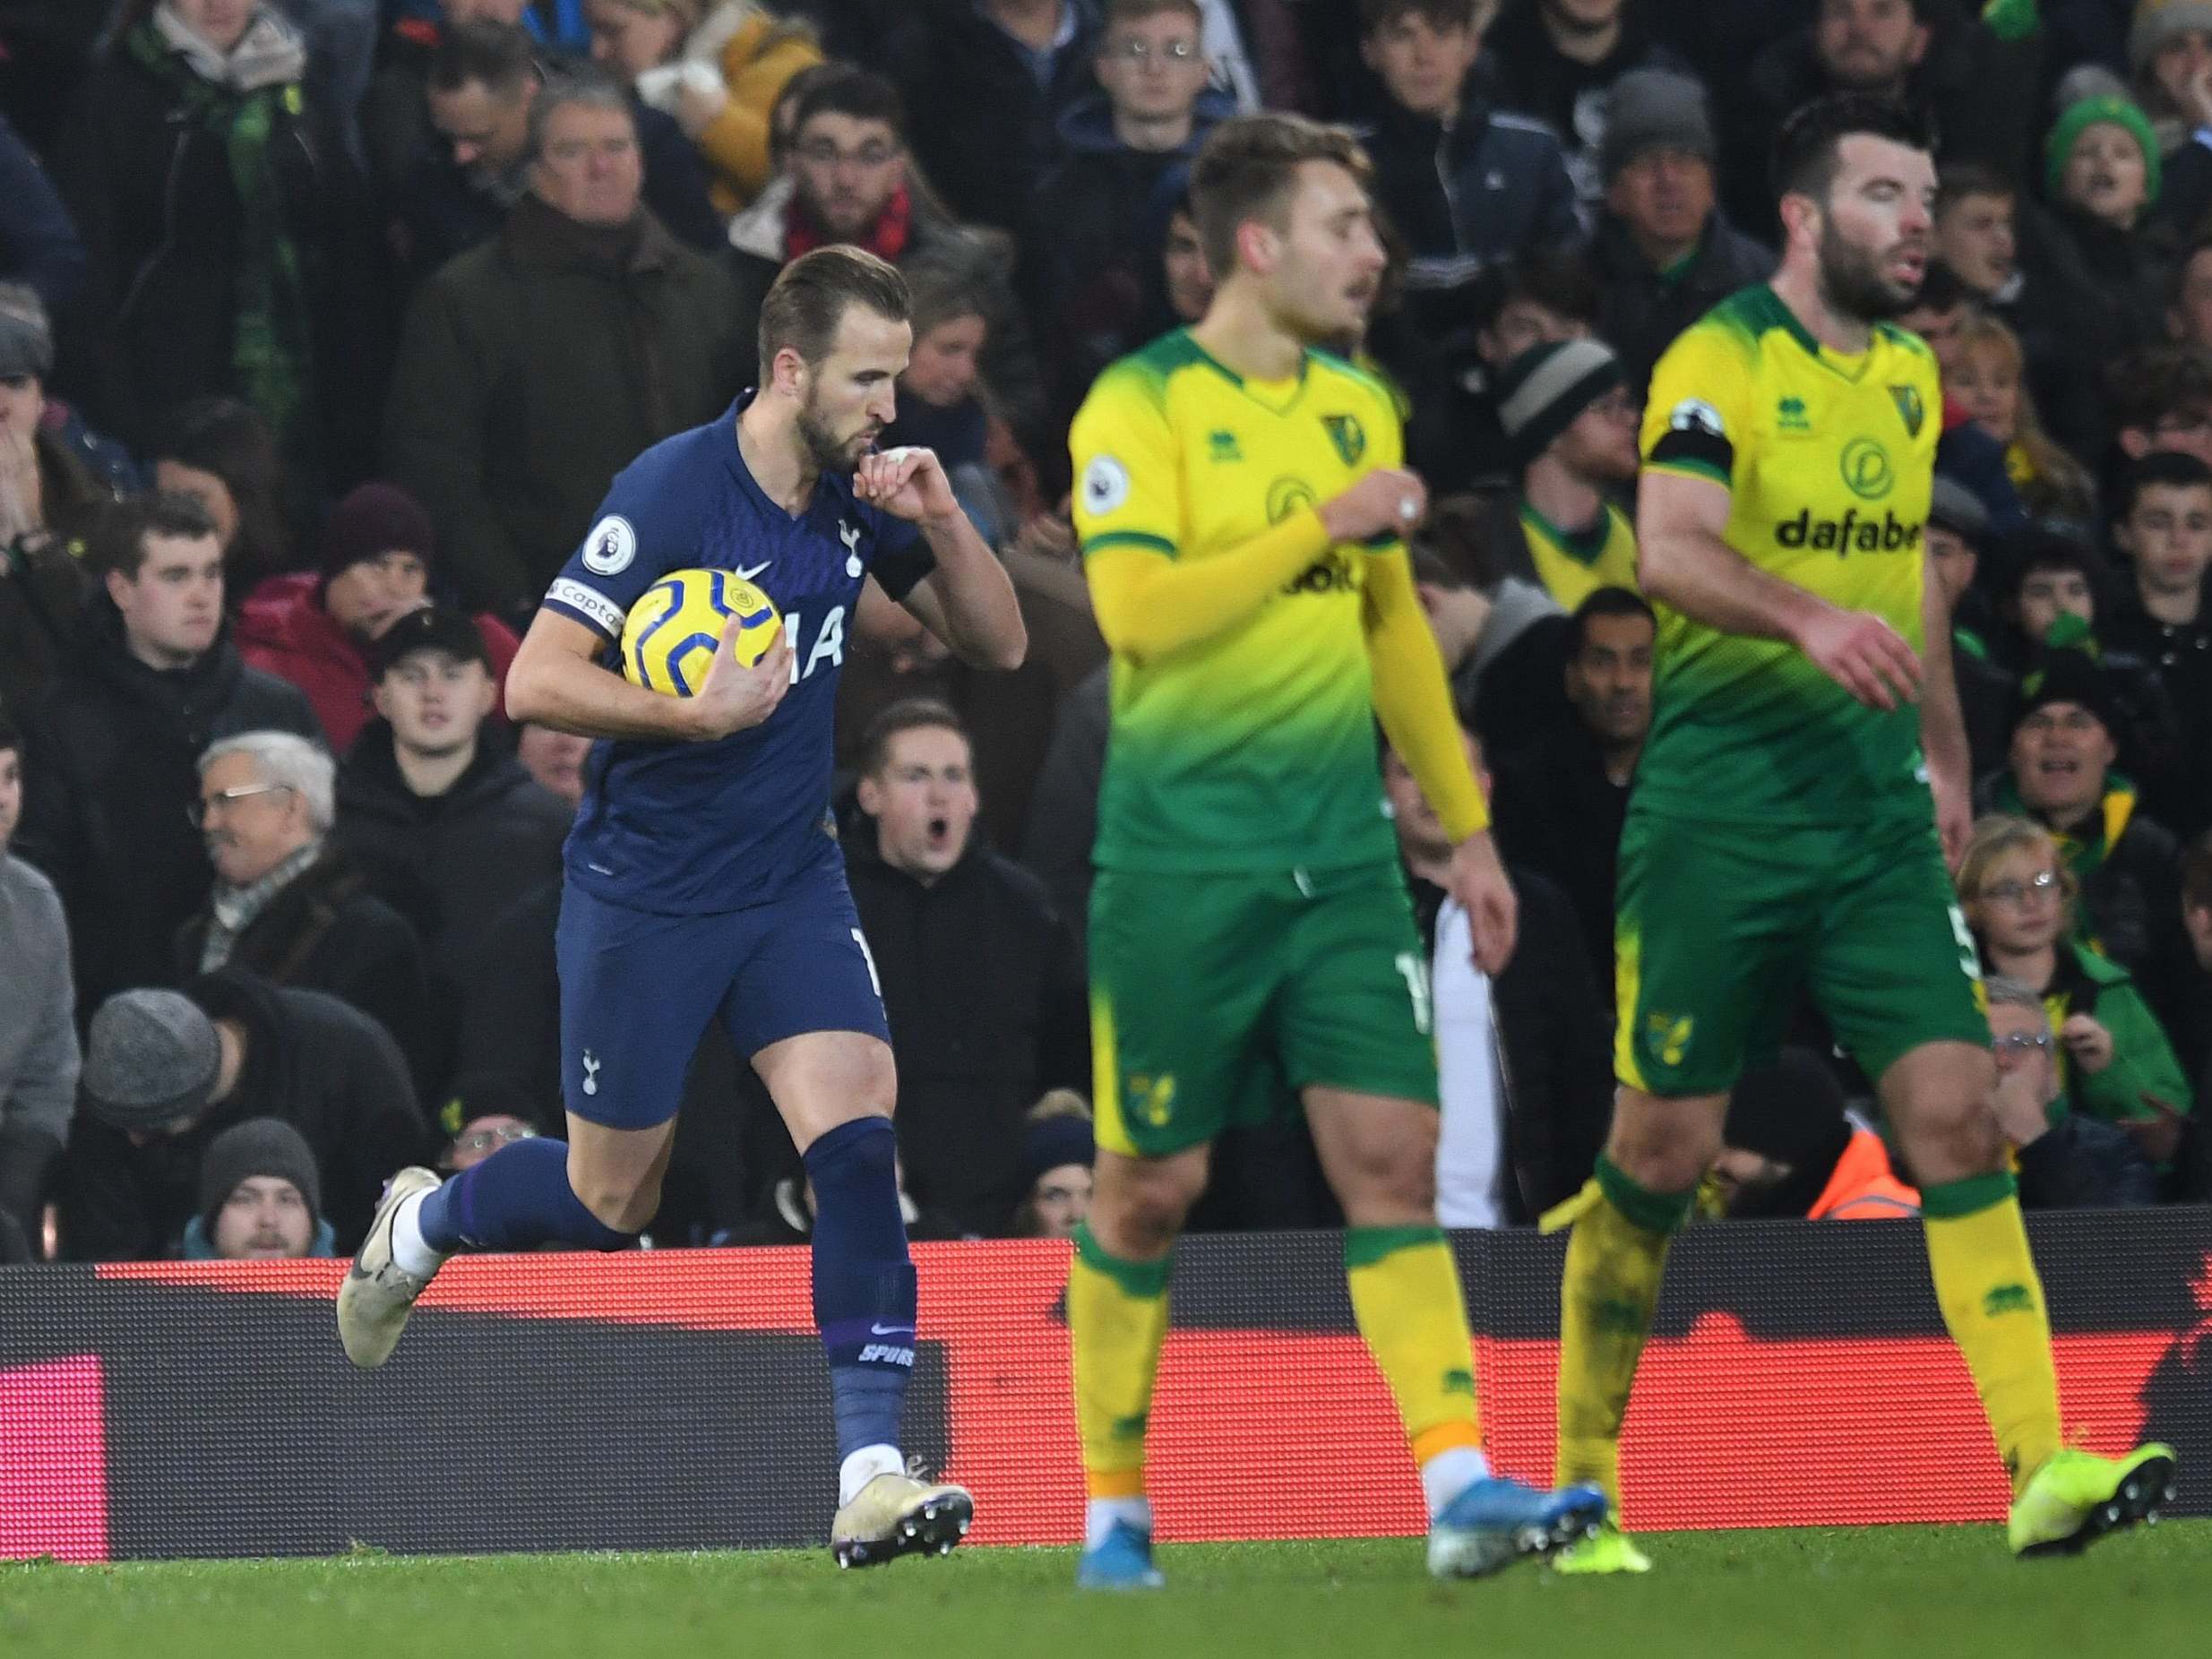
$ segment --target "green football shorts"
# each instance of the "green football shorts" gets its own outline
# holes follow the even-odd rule
[[[1726,1093],[1747,1067],[1771,1062],[1799,998],[1806,991],[1871,1080],[1912,1048],[1938,1040],[1988,1044],[1989,1032],[1975,947],[1949,879],[1932,821],[1843,828],[1720,826],[1631,810],[1621,842],[1616,890],[1617,1079],[1629,1087],[1665,1098]]]
[[[1438,1100],[1427,969],[1402,872],[1392,864],[1328,871],[1214,874],[1104,870],[1093,882],[1089,937],[1097,1142],[1123,1155],[1158,1157],[1209,1142],[1227,1128],[1264,1122],[1313,1085],[1428,1103]]]

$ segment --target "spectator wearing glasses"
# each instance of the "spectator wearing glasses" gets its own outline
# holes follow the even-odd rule
[[[1960,902],[1986,972],[2017,981],[2042,1001],[2056,1047],[2052,1053],[2061,1109],[2128,1126],[2153,1163],[2167,1164],[2179,1144],[2178,1115],[2190,1109],[2192,1092],[2168,1037],[2128,970],[2072,935],[2072,912],[2079,889],[2050,832],[2022,818],[1990,815],[1978,821],[1958,876]]]
[[[1235,111],[1229,97],[1209,87],[1199,0],[1107,0],[1093,64],[1102,90],[1071,106],[1057,124],[1063,158],[1040,180],[1023,235],[1024,294],[1046,361],[1069,367],[1055,392],[1058,407],[1072,412],[1087,391],[1090,374],[1142,343],[1149,269],[1161,259],[1164,222],[1157,206],[1162,191],[1173,189],[1213,125]]]
[[[535,1105],[525,1088],[513,1079],[497,1073],[476,1072],[458,1078],[435,1116],[435,1129],[445,1140],[436,1166],[445,1173],[457,1173],[481,1162],[506,1145],[541,1135],[553,1114]]]
[[[366,876],[331,838],[335,819],[335,765],[321,747],[291,733],[251,732],[212,744],[200,760],[200,793],[190,815],[201,830],[217,880],[207,907],[178,932],[173,967],[176,982],[231,965],[254,973],[272,984],[317,990],[336,996],[379,1021],[401,1045],[424,1078],[438,1075],[428,1039],[435,1027],[422,949],[414,927],[370,890]]]
[[[172,935],[206,898],[211,873],[202,842],[186,814],[196,797],[195,762],[211,742],[249,730],[278,729],[311,736],[320,728],[298,690],[245,665],[223,628],[223,552],[211,520],[190,498],[159,494],[125,502],[108,516],[94,541],[93,563],[102,588],[89,602],[80,641],[24,721],[29,783],[16,851],[51,878],[61,895],[75,945],[79,1007],[92,1008],[117,989],[170,981]]]
[[[977,357],[982,380],[998,413],[1035,460],[1044,454],[1041,423],[1047,400],[1025,321],[994,250],[949,219],[935,200],[910,176],[905,134],[907,115],[897,90],[882,77],[831,64],[796,78],[777,115],[789,123],[790,139],[784,153],[790,190],[765,192],[753,208],[732,222],[729,236],[741,313],[752,318],[785,263],[814,248],[837,243],[860,246],[904,269],[917,262],[965,266],[986,336]]]
[[[2065,1110],[2059,1040],[2053,1033],[2043,998],[2029,985],[2008,975],[1993,975],[1984,981],[1998,1079],[1993,1100],[2000,1128],[2015,1152],[2024,1208],[2087,1208],[2147,1206],[2156,1202],[2158,1183],[2155,1169],[2126,1130]]]

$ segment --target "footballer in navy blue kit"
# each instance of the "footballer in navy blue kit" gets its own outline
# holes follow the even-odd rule
[[[556,941],[566,1139],[517,1141],[447,1182],[419,1168],[394,1176],[338,1297],[340,1337],[356,1364],[373,1369],[389,1356],[430,1276],[457,1251],[625,1247],[657,1208],[685,1071],[709,1022],[719,1018],[762,1077],[800,1149],[814,1194],[813,1302],[829,1367],[839,1465],[831,1549],[843,1566],[949,1550],[969,1526],[970,1494],[908,1473],[897,1440],[916,1337],[916,1285],[900,1211],[891,1117],[896,1075],[875,972],[848,889],[829,810],[836,688],[864,587],[871,581],[977,666],[1018,666],[1027,640],[1006,572],[960,511],[937,457],[920,448],[875,452],[911,343],[905,285],[893,268],[859,249],[818,249],[785,268],[761,308],[762,385],[716,422],[656,443],[615,479],[596,521],[549,589],[506,682],[509,713],[597,738],[571,837]],[[783,625],[757,663],[738,660],[732,627],[693,695],[674,698],[624,680],[615,649],[629,610],[663,575],[692,567],[732,571],[770,594]]]

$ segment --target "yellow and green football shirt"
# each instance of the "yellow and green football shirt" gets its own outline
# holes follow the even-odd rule
[[[1853,357],[1820,346],[1771,288],[1760,285],[1725,300],[1677,340],[1656,367],[1642,433],[1647,469],[1710,477],[1733,493],[1725,541],[1753,565],[1838,606],[1882,616],[1918,651],[1923,649],[1924,536],[1941,415],[1936,368],[1927,347],[1906,331],[1878,323],[1867,351]],[[1886,714],[1859,703],[1789,643],[1731,634],[1660,606],[1653,726],[1639,766],[1637,807],[1713,821],[1811,825],[1887,821],[1930,813],[1915,704]]]
[[[1519,517],[1537,578],[1554,600],[1571,614],[1598,588],[1610,586],[1639,592],[1634,532],[1628,517],[1615,505],[1606,503],[1597,523],[1579,535],[1563,531],[1525,499],[1519,503]]]
[[[1395,838],[1383,809],[1363,608],[1366,550],[1352,544],[1330,548],[1243,622],[1214,636],[1142,661],[1116,653],[1111,666],[1111,724],[1093,858],[1099,868],[1215,872],[1339,868],[1396,859]],[[1111,365],[1097,381],[1072,425],[1075,524],[1086,554],[1123,548],[1175,560],[1200,560],[1238,547],[1298,511],[1330,500],[1368,470],[1400,465],[1403,438],[1393,401],[1376,380],[1340,359],[1309,350],[1295,379],[1266,384],[1240,378],[1179,330]]]

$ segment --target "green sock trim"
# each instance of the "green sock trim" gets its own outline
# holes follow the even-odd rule
[[[1648,1232],[1668,1234],[1680,1230],[1687,1220],[1694,1198],[1694,1191],[1673,1195],[1656,1193],[1640,1184],[1601,1154],[1596,1164],[1595,1177],[1605,1199],[1631,1224]]]
[[[1373,1266],[1400,1251],[1433,1243],[1442,1245],[1445,1241],[1443,1231],[1439,1225],[1418,1226],[1377,1226],[1347,1228],[1344,1236],[1344,1259],[1347,1271]]]
[[[1921,1189],[1923,1220],[1954,1219],[1973,1216],[2017,1199],[2018,1189],[2015,1176],[2005,1170]]]
[[[1172,1253],[1156,1262],[1132,1261],[1111,1255],[1098,1242],[1086,1224],[1079,1224],[1075,1235],[1077,1259],[1082,1265],[1111,1279],[1125,1294],[1140,1299],[1158,1299],[1166,1294],[1172,1266]]]

